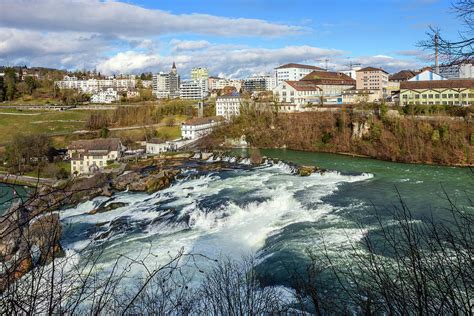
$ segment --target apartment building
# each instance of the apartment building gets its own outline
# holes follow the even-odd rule
[[[300,80],[307,75],[314,71],[325,71],[325,69],[316,66],[308,65],[293,63],[289,63],[275,68],[275,80],[276,78],[275,86],[279,85],[284,81],[296,81]]]
[[[242,81],[238,79],[230,79],[215,77],[209,77],[208,82],[209,90],[212,91],[216,90],[220,90],[226,87],[227,86],[235,87],[235,89],[239,92],[242,86]]]
[[[272,89],[276,87],[276,79],[274,76],[268,75],[255,75],[243,80],[243,88],[250,93],[264,91],[269,91],[274,90]]]
[[[440,68],[440,75],[448,79],[470,79],[474,78],[474,59],[464,62],[451,65],[441,65]]]
[[[110,89],[108,88],[118,91],[125,91],[132,90],[136,88],[136,81],[134,77],[118,79],[117,78],[101,79],[94,79],[80,80],[76,77],[67,75],[60,81],[56,81],[55,84],[61,89],[73,89],[78,90],[84,93],[96,93],[103,90]]]
[[[108,104],[119,101],[120,99],[119,95],[118,95],[117,91],[111,88],[102,91],[100,91],[92,95],[90,99],[91,103],[103,103]],[[132,92],[128,90],[127,95],[127,97],[129,92]]]
[[[209,89],[208,88],[208,79],[201,79],[199,80],[183,81],[180,86],[180,98],[184,99],[197,100],[202,100],[207,98]]]
[[[463,80],[443,80],[421,81],[406,81],[400,83],[400,97],[399,101],[401,106],[405,106],[410,104],[417,105],[450,105],[465,106],[474,104],[474,79],[465,79]]]
[[[196,140],[205,136],[212,132],[213,129],[218,126],[224,122],[224,117],[220,116],[215,116],[212,117],[195,118],[182,123],[181,128],[181,133],[182,139],[187,140]]]
[[[216,115],[224,117],[226,120],[230,120],[232,117],[241,115],[240,114],[240,109],[242,102],[242,98],[239,96],[221,96],[216,98]]]
[[[176,98],[180,96],[179,90],[180,84],[180,77],[177,71],[174,61],[172,67],[169,73],[160,72],[160,73],[153,75],[152,85],[153,93],[158,99],[169,98]]]
[[[208,70],[207,68],[196,67],[198,68],[192,68],[191,73],[191,80],[200,80],[204,79],[208,80],[209,79],[209,75]]]
[[[389,74],[384,70],[380,68],[370,67],[366,67],[361,69],[356,72],[356,89],[373,90],[379,90],[384,98],[387,96],[387,89],[389,78]]]
[[[322,89],[316,83],[309,81],[284,81],[273,90],[274,99],[285,106],[285,104],[289,104],[296,105],[295,110],[301,110],[304,106],[314,104],[320,104],[322,99],[323,93]]]
[[[124,149],[119,138],[109,138],[105,139],[81,140],[72,142],[68,147],[68,156],[71,160],[71,173],[74,175],[87,174],[91,174],[99,171],[105,167],[109,161],[115,161],[121,157]]]

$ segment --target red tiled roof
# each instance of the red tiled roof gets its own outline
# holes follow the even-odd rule
[[[287,64],[280,66],[274,69],[294,68],[302,68],[318,70],[323,70],[325,69],[316,66],[308,65],[294,63],[291,63]]]
[[[400,89],[432,89],[461,89],[467,88],[474,89],[474,79],[458,79],[456,80],[442,80],[420,81],[406,81],[400,83]]]
[[[316,83],[309,81],[285,81],[285,82],[296,90],[299,91],[320,91],[321,89]]]
[[[350,77],[340,72],[318,71],[314,71],[300,80],[302,81],[310,81],[317,84],[340,85],[355,85],[356,81]]]
[[[394,74],[389,77],[389,80],[394,81],[405,81],[410,79],[416,76],[419,72],[417,72],[410,70],[403,70]]]

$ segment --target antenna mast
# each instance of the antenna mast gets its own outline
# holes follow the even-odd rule
[[[439,47],[438,49],[439,42],[438,44],[439,38],[438,31],[436,31],[436,33],[434,37],[435,51],[435,71],[438,75],[439,73]]]

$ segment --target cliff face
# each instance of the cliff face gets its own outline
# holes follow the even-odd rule
[[[220,143],[226,138],[237,138],[244,134],[250,145],[263,148],[285,148],[297,150],[342,153],[351,153],[386,160],[411,163],[432,163],[450,165],[474,165],[474,126],[470,120],[461,118],[439,117],[421,117],[390,115],[382,117],[375,115],[355,113],[341,111],[336,113],[320,112],[311,112],[288,114],[262,113],[245,113],[231,124],[216,131],[204,142],[203,146],[210,147]]]

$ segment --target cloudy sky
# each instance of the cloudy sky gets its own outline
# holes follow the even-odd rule
[[[415,68],[431,63],[426,58],[426,53],[418,50],[415,43],[424,38],[428,25],[439,26],[445,35],[454,36],[461,26],[451,11],[451,0],[222,0],[132,0],[128,1],[72,0],[0,0],[0,65],[21,65],[54,67],[64,69],[95,69],[105,74],[167,71],[174,60],[180,72],[185,78],[193,66],[209,67],[211,74],[240,78],[253,74],[269,72],[278,65],[289,62],[309,63],[325,67],[326,61],[330,69],[343,70],[350,62],[382,67],[391,72],[404,68]]]

